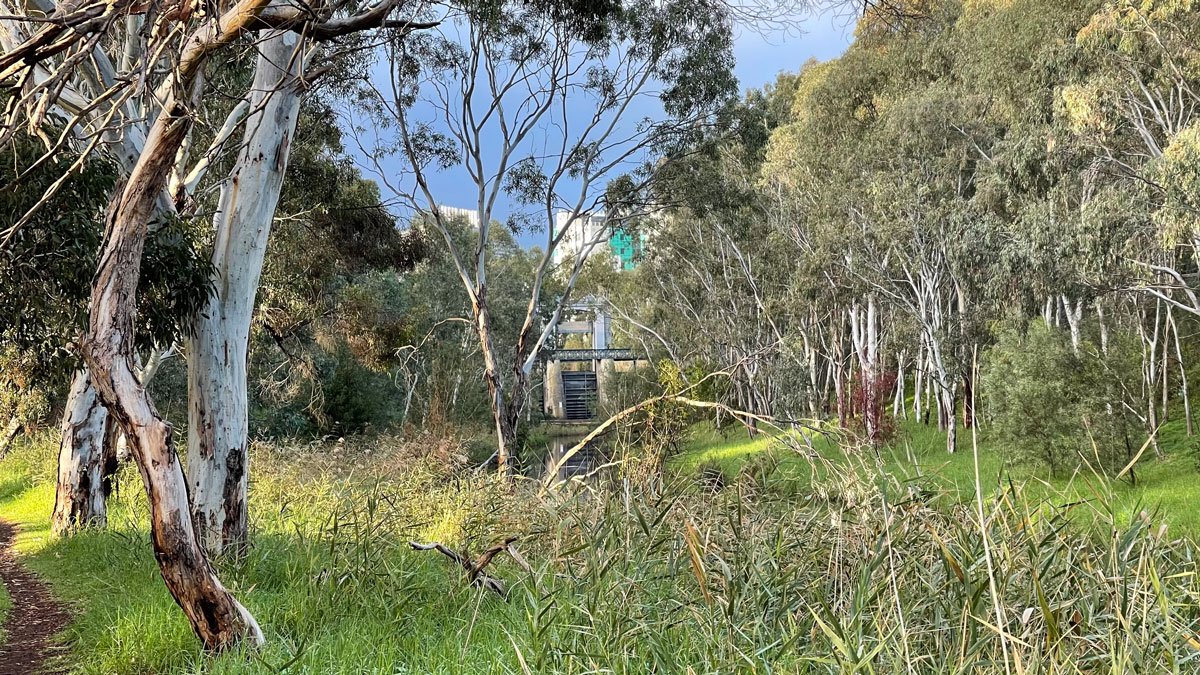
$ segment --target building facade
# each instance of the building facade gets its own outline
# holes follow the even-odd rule
[[[616,270],[633,270],[645,247],[646,240],[643,234],[628,232],[619,225],[610,224],[605,214],[582,214],[573,220],[571,212],[563,210],[555,214],[555,233],[568,229],[553,254],[553,261],[556,266],[572,265],[581,249],[586,251],[586,257],[597,255],[609,255]]]

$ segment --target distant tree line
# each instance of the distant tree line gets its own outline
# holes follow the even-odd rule
[[[786,419],[832,417],[876,444],[886,441],[898,418],[915,418],[944,430],[949,453],[962,447],[961,429],[989,423],[1017,454],[1063,469],[1097,453],[1107,467],[1120,468],[1170,416],[1183,415],[1192,433],[1190,385],[1196,363],[1200,241],[1196,195],[1199,187],[1200,11],[1187,2],[1070,0],[1063,2],[911,1],[874,4],[857,24],[855,43],[837,60],[806,64],[728,110],[723,128],[696,144],[656,195],[667,214],[644,222],[653,242],[632,277],[597,279],[638,344],[687,368],[731,373],[721,397],[736,409]]]

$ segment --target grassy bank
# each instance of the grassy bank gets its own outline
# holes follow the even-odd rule
[[[698,425],[681,454],[671,463],[678,471],[718,471],[729,478],[748,465],[769,465],[776,480],[789,481],[802,491],[826,479],[830,470],[848,471],[865,462],[905,483],[962,504],[975,498],[975,468],[969,431],[960,435],[958,453],[948,454],[943,433],[919,423],[903,422],[894,441],[877,451],[859,448],[850,453],[828,437],[813,437],[811,447],[816,458],[797,451],[797,447],[807,450],[807,444],[782,442],[769,433],[750,439],[742,429],[715,430],[711,425]],[[1110,480],[1085,465],[1068,474],[1054,475],[1040,467],[1006,461],[1005,453],[983,433],[979,436],[979,473],[985,494],[1009,483],[1019,483],[1027,497],[1056,504],[1085,503],[1103,512],[1112,524],[1130,523],[1145,510],[1169,526],[1171,532],[1200,539],[1200,472],[1197,468],[1196,439],[1187,437],[1182,422],[1174,421],[1160,429],[1159,442],[1163,457],[1156,457],[1148,448],[1134,470],[1134,479]]]
[[[692,480],[687,462],[704,462],[703,438],[662,485],[619,482],[602,491],[541,493],[535,481],[504,482],[463,469],[460,445],[444,439],[413,438],[307,448],[256,448],[254,457],[252,549],[244,562],[219,561],[222,578],[264,625],[268,646],[258,653],[204,656],[164,589],[150,555],[143,498],[133,472],[123,474],[108,528],[57,541],[46,536],[52,489],[51,443],[26,444],[0,463],[0,515],[22,525],[18,547],[24,559],[74,610],[67,667],[87,673],[733,673],[843,673],[852,672],[1003,673],[1003,655],[1021,659],[1026,673],[1193,672],[1199,664],[1200,586],[1191,542],[1167,538],[1152,520],[1135,518],[1098,537],[1089,533],[1108,526],[1097,511],[1086,528],[1068,522],[1068,510],[1044,508],[1018,487],[987,495],[985,529],[950,490],[922,489],[851,460],[805,487],[800,465],[781,457],[778,473],[742,471],[719,488]],[[530,572],[502,556],[492,571],[512,585],[508,600],[468,586],[443,557],[408,549],[408,539],[435,540],[477,551],[502,536],[516,534]],[[720,450],[732,470],[735,456],[761,456],[771,444],[753,451]],[[997,605],[1007,638],[996,637]]]

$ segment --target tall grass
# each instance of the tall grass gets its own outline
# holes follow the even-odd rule
[[[717,486],[699,485],[688,472],[645,484],[629,480],[541,493],[536,482],[515,484],[460,467],[454,442],[426,438],[329,447],[255,449],[252,492],[253,547],[247,560],[220,562],[222,576],[265,625],[269,646],[259,654],[201,655],[158,578],[146,542],[144,507],[134,473],[124,477],[111,528],[56,542],[43,536],[52,490],[42,469],[48,450],[30,445],[0,467],[0,514],[25,526],[20,547],[30,565],[76,608],[69,665],[80,672],[525,673],[1200,673],[1200,591],[1193,543],[1168,537],[1155,512],[1122,519],[1102,489],[1090,503],[1032,496],[1020,484],[1005,484],[983,495],[983,524],[974,504],[946,498],[934,487],[883,473],[874,459],[853,457],[822,469],[819,484],[781,481],[773,467],[752,463]],[[409,539],[436,540],[477,552],[497,538],[515,534],[532,573],[501,557],[488,570],[512,584],[507,601],[467,584],[461,572],[440,555],[409,550]],[[1004,625],[998,627],[982,539],[986,532]]]

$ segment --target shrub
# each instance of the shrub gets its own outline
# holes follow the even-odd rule
[[[1039,319],[1030,323],[1024,332],[1009,328],[1001,332],[998,343],[985,354],[982,384],[995,437],[1016,461],[1042,463],[1054,474],[1073,470],[1086,463],[1111,471],[1119,470],[1142,443],[1136,437],[1138,427],[1124,404],[1120,382],[1136,380],[1135,364],[1128,346],[1115,341],[1105,356],[1085,342],[1076,353],[1063,331],[1052,328]]]

